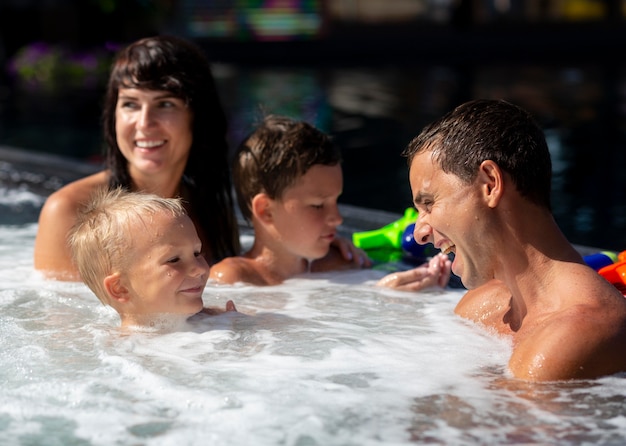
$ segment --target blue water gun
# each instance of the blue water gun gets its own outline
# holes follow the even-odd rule
[[[626,296],[626,250],[619,253],[605,251],[600,253],[592,254],[595,259],[599,259],[595,268],[601,276],[602,276]],[[590,267],[591,265],[586,259],[591,256],[585,256],[585,260]],[[600,255],[604,255],[605,257],[600,257]]]
[[[423,245],[416,242],[413,234],[416,221],[419,213],[413,208],[407,208],[401,218],[378,229],[367,231],[353,233],[352,239],[355,246],[366,251],[372,260],[382,262],[387,262],[404,260],[421,263],[440,252],[430,243]]]
[[[618,253],[611,251],[603,251],[596,253],[587,255],[583,257],[583,259],[587,265],[597,271],[601,270],[604,267],[612,264],[618,262]]]

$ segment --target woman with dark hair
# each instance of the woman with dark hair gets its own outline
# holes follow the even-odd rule
[[[106,149],[106,168],[102,171],[68,184],[49,196],[41,211],[34,253],[34,267],[47,277],[62,280],[81,280],[73,263],[67,243],[67,234],[75,223],[77,209],[99,189],[121,187],[133,191],[146,191],[165,197],[182,197],[188,213],[194,222],[203,244],[204,254],[209,264],[240,253],[238,226],[235,218],[228,161],[227,122],[216,88],[210,65],[202,50],[190,42],[173,36],[157,36],[139,40],[120,51],[113,64],[108,84],[102,116]]]

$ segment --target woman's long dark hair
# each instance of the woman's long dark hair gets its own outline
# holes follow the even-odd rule
[[[209,263],[216,262],[227,256],[239,255],[240,251],[239,235],[237,221],[235,216],[228,160],[227,125],[226,117],[219,98],[209,62],[200,48],[186,40],[172,36],[156,36],[138,40],[119,52],[112,66],[104,103],[102,120],[106,145],[106,162],[111,174],[109,186],[113,188],[120,186],[131,190],[132,182],[128,168],[128,163],[120,151],[117,141],[115,127],[115,113],[119,88],[133,88],[168,91],[185,101],[193,114],[192,132],[193,140],[183,178],[184,184],[189,196],[184,198],[190,202],[189,212],[196,218],[209,245],[212,257],[208,259]]]

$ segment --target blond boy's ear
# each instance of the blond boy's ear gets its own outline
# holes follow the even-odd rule
[[[129,293],[127,288],[122,284],[121,279],[121,275],[118,271],[105,277],[103,281],[104,288],[106,289],[107,293],[112,300],[116,302],[125,302],[129,300]]]
[[[259,193],[252,198],[251,208],[253,216],[258,220],[264,223],[271,223],[273,218],[272,213],[272,201],[267,194],[263,193]]]

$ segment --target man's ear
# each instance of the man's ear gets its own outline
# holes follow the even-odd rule
[[[498,165],[492,160],[485,160],[480,165],[477,179],[480,183],[481,190],[484,198],[488,206],[494,208],[498,205],[504,191],[504,176],[502,171]]]
[[[251,207],[253,215],[261,222],[266,223],[270,223],[273,221],[272,204],[273,202],[267,194],[263,193],[259,193],[253,197]]]
[[[106,291],[110,298],[115,301],[120,302],[127,302],[130,296],[128,290],[122,283],[121,279],[121,275],[118,271],[107,276],[103,280],[103,284]]]

